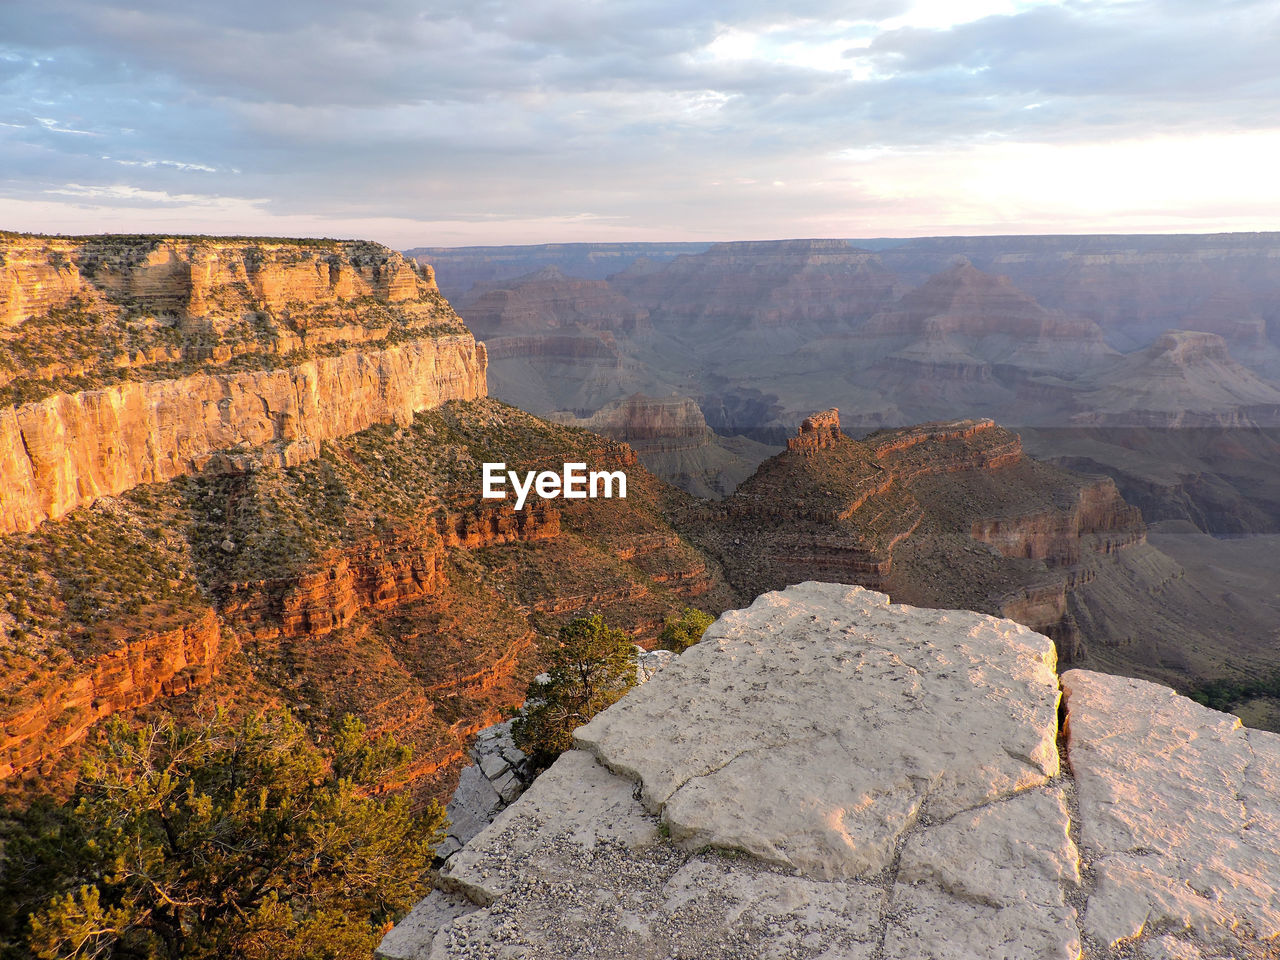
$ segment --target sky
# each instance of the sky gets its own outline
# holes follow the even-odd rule
[[[1280,3],[1275,0],[748,0],[218,0],[0,0],[0,229],[55,233],[142,232],[362,237],[398,247],[585,241],[655,241],[1021,233],[1194,232],[1280,229]]]

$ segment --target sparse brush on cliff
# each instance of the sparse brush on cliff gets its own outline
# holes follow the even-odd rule
[[[407,796],[378,796],[409,760],[409,752],[388,736],[370,737],[363,725],[348,716],[325,751],[317,748],[289,712],[278,712],[235,721],[220,713],[199,725],[179,726],[171,720],[131,728],[119,720],[110,724],[99,752],[87,763],[74,801],[59,808],[33,807],[21,816],[41,822],[23,825],[5,845],[0,881],[2,936],[14,937],[5,953],[14,957],[292,958],[370,956],[385,926],[426,892],[426,870],[445,821],[443,811],[433,804],[422,818],[412,813]]]
[[[514,721],[512,731],[515,742],[532,757],[536,766],[545,767],[572,745],[573,730],[622,697],[636,682],[636,651],[631,639],[623,631],[608,627],[600,614],[574,619],[560,629],[556,644],[548,650],[550,663],[547,672],[529,686],[525,713]]]

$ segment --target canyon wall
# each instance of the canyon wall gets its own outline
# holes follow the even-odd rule
[[[475,333],[486,338],[509,335],[513,332],[533,334],[569,328],[633,333],[645,324],[647,312],[634,306],[603,280],[588,280],[566,276],[559,268],[552,267],[514,279],[510,284],[479,284],[455,304]]]
[[[485,396],[487,355],[436,291],[432,273],[375,244],[325,241],[212,241],[203,239],[105,238],[86,240],[0,236],[0,362],[11,403],[0,411],[0,533],[28,530],[102,496],[201,470],[221,451],[258,448],[260,461],[288,466],[314,456],[320,443],[385,422],[399,421],[450,400]]]
[[[57,754],[82,738],[92,725],[113,713],[145,705],[158,698],[183,693],[208,681],[228,651],[221,634],[221,622],[210,609],[194,619],[166,628],[164,624],[127,640],[111,650],[59,670],[39,672],[33,679],[6,691],[5,706],[0,709],[0,781]]]
[[[628,445],[548,423],[486,398],[446,402],[394,424],[377,425],[327,441],[319,454],[281,469],[263,466],[263,448],[217,452],[202,469],[101,498],[28,532],[0,535],[0,776],[6,792],[33,782],[61,784],[73,775],[80,743],[101,718],[142,708],[188,717],[202,699],[245,709],[287,705],[321,737],[347,712],[416,751],[404,782],[420,800],[447,792],[470,736],[523,699],[541,636],[588,609],[651,644],[667,618],[692,602],[719,611],[731,601],[716,566],[682,539],[661,514],[663,501],[677,494],[647,474]],[[571,460],[628,472],[627,500],[536,502],[517,512],[511,502],[481,500],[479,463],[486,459],[542,470]]]
[[[406,420],[414,413],[451,399],[470,399],[484,395],[485,350],[468,335],[453,334],[377,350],[307,361],[284,369],[239,374],[203,373],[177,380],[132,382],[103,389],[64,394],[0,411],[0,469],[7,481],[0,493],[0,533],[27,530],[47,519],[56,519],[100,496],[117,494],[139,484],[167,480],[205,467],[216,452],[238,447],[266,447],[263,460],[287,467],[315,455],[320,442],[359,431],[376,423]]]
[[[1111,479],[1073,475],[1027,458],[1018,435],[986,419],[942,422],[875,432],[856,442],[841,434],[838,412],[830,409],[807,419],[782,455],[770,459],[719,507],[701,507],[690,514],[690,530],[722,564],[743,597],[811,578],[861,584],[910,602],[933,606],[962,605],[1012,617],[1055,638],[1064,660],[1078,660],[1085,652],[1085,640],[1071,615],[1070,597],[1101,574],[1111,576],[1104,560],[1146,540],[1140,513],[1125,502]]]
[[[259,307],[271,312],[316,306],[341,307],[364,296],[387,304],[417,301],[426,288],[435,289],[434,273],[377,244],[363,241],[287,240],[272,238],[231,238],[128,236],[77,238],[0,234],[0,324],[15,326],[86,297],[103,304],[131,302],[143,310],[175,313],[187,318],[224,315],[238,306]]]
[[[648,469],[669,483],[695,496],[716,500],[730,492],[775,450],[744,437],[723,437],[710,430],[696,400],[681,396],[654,397],[637,393],[608,403],[589,417],[579,418],[563,412],[550,414],[552,420],[585,429],[628,444]]]
[[[1123,500],[1113,480],[1109,478],[1091,479],[1080,486],[1074,503],[1065,509],[1048,509],[1006,517],[984,518],[973,523],[969,534],[974,540],[993,545],[1003,556],[1042,560],[1053,566],[1069,566],[1080,562],[1082,545],[1087,534],[1104,534],[1102,541],[1090,543],[1095,552],[1107,553],[1141,541],[1145,535],[1141,512]]]

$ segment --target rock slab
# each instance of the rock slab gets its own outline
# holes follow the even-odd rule
[[[867,876],[888,868],[898,839],[923,816],[937,820],[1043,782],[1058,774],[1056,719],[1059,695],[1052,642],[1018,624],[970,612],[922,610],[890,604],[885,596],[856,587],[808,583],[759,597],[750,608],[721,616],[698,643],[647,684],[575,732],[575,741],[610,769],[640,783],[642,800],[651,812],[663,811],[672,836],[691,848],[706,845],[743,850],[761,859],[826,879]]]
[[[1187,931],[1219,949],[1236,944],[1236,935],[1270,941],[1280,950],[1280,735],[1244,728],[1238,718],[1208,709],[1164,687],[1145,681],[1073,670],[1062,675],[1068,706],[1069,757],[1079,796],[1081,846],[1097,882],[1085,915],[1085,931],[1102,944],[1114,945],[1138,939],[1151,930],[1171,927]]]
[[[1051,641],[1014,623],[971,613],[913,609],[861,588],[808,582],[758,599],[749,609],[725,614],[694,647],[578,732],[579,748],[566,753],[441,869],[436,890],[383,941],[380,955],[400,959],[499,958],[917,960],[1264,960],[1280,956],[1280,737],[1256,732],[1154,684],[1071,670],[1058,685]],[[1060,737],[1058,703],[1064,689],[1068,722]]]

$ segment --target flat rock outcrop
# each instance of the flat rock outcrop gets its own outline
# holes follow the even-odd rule
[[[392,958],[508,957],[697,958],[991,958],[1260,958],[1274,956],[1280,932],[1274,887],[1280,868],[1275,786],[1280,736],[1255,732],[1155,685],[1072,670],[1059,688],[1051,641],[1015,623],[967,612],[912,609],[860,588],[809,582],[758,598],[750,608],[723,615],[698,645],[578,732],[576,746],[447,864],[433,893],[385,938],[379,953]],[[1059,728],[1059,703],[1065,689],[1067,724]]]
[[[1219,931],[1238,927],[1280,948],[1280,735],[1244,728],[1237,717],[1212,711],[1163,687],[1145,681],[1074,670],[1063,675],[1070,760],[1076,781],[1080,815],[1079,842],[1096,886],[1084,914],[1085,932],[1101,943],[1139,939],[1146,929],[1185,929],[1211,941]]]

